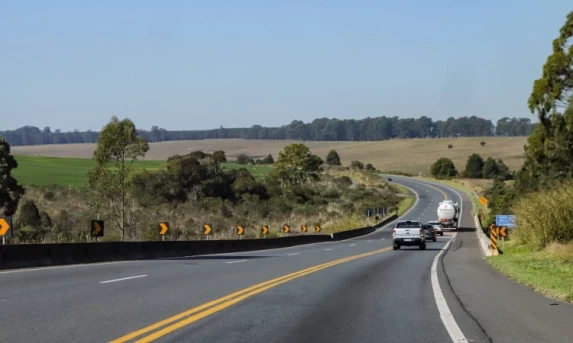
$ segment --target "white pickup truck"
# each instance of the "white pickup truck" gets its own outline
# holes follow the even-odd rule
[[[418,221],[409,221],[398,221],[392,233],[393,237],[393,250],[399,250],[401,246],[419,246],[420,250],[426,250],[426,239],[423,224]]]

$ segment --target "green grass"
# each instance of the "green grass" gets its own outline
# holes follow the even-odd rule
[[[398,191],[399,193],[404,194],[413,195],[411,196],[404,196],[398,205],[398,213],[399,215],[403,215],[407,210],[413,206],[415,202],[415,198],[410,190],[395,183],[391,183],[391,187],[392,187]]]
[[[571,248],[567,248],[569,251],[568,255],[561,254],[555,247],[538,251],[531,249],[527,246],[519,245],[514,241],[507,241],[503,250],[503,254],[485,258],[488,263],[518,283],[531,287],[536,291],[552,298],[570,302],[573,302],[573,260],[564,256],[571,256]]]
[[[31,185],[57,185],[64,186],[81,187],[85,185],[87,174],[89,170],[95,166],[95,162],[93,159],[75,158],[40,157],[36,156],[20,155],[14,155],[18,163],[18,168],[13,171],[13,176],[17,179],[19,183],[26,186]],[[221,166],[225,169],[236,169],[244,167],[252,173],[255,178],[262,178],[269,172],[272,167],[268,166],[245,166],[232,163],[226,163]],[[166,161],[154,160],[142,160],[135,162],[135,166],[142,169],[151,170],[158,170]]]

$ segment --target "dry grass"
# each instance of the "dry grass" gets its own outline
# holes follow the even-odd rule
[[[551,256],[568,263],[573,263],[573,243],[564,244],[556,243],[550,243],[546,248],[546,250],[549,254]]]
[[[365,163],[372,163],[378,170],[396,170],[416,174],[420,171],[428,176],[431,164],[441,157],[446,157],[452,159],[458,170],[464,170],[467,157],[473,153],[479,153],[483,158],[492,157],[496,159],[501,158],[512,169],[516,169],[523,164],[523,147],[526,142],[526,137],[472,137],[470,138],[435,139],[401,139],[370,142],[303,142],[316,154],[324,158],[330,149],[337,150],[344,165],[348,165],[353,160],[359,160]],[[227,152],[227,156],[231,158],[243,153],[256,158],[271,154],[276,158],[283,147],[294,142],[286,140],[251,140],[230,139],[222,140],[175,141],[154,143],[150,143],[150,150],[146,156],[146,160],[164,160],[168,157],[175,154],[184,154],[194,150],[201,150],[208,152],[223,150]],[[95,144],[63,144],[55,145],[21,146],[13,147],[13,154],[87,158],[92,157]],[[480,141],[486,141],[486,146],[480,146]],[[452,149],[447,148],[448,144],[454,145]]]

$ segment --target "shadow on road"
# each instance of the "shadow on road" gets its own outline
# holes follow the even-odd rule
[[[465,227],[461,227],[459,228],[458,228],[457,232],[475,232],[476,229],[474,228]],[[447,232],[451,232],[452,233],[457,231],[445,231]]]
[[[233,255],[213,256],[204,255],[200,256],[177,257],[167,258],[163,258],[160,260],[181,260],[185,261],[200,260],[239,260],[252,259],[271,258],[277,256],[268,256],[246,255]]]

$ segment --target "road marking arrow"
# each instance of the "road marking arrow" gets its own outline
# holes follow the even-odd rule
[[[302,225],[301,228],[301,232],[307,232],[307,226],[306,225]]]
[[[7,219],[6,221],[6,218],[1,217],[3,218],[0,218],[0,236],[4,236],[7,234],[11,227],[11,225]]]
[[[204,235],[209,235],[211,233],[212,229],[211,225],[209,224],[203,224],[204,230]]]
[[[236,227],[237,231],[237,235],[243,235],[244,231],[244,227],[240,225],[237,225]]]
[[[283,227],[283,231],[284,233],[288,233],[290,232],[290,228],[289,225],[284,225]]]
[[[160,229],[159,234],[161,235],[165,235],[169,230],[169,223],[164,222],[160,222],[159,225]]]
[[[261,228],[261,232],[263,236],[264,235],[268,234],[269,229],[267,225],[263,225]]]

